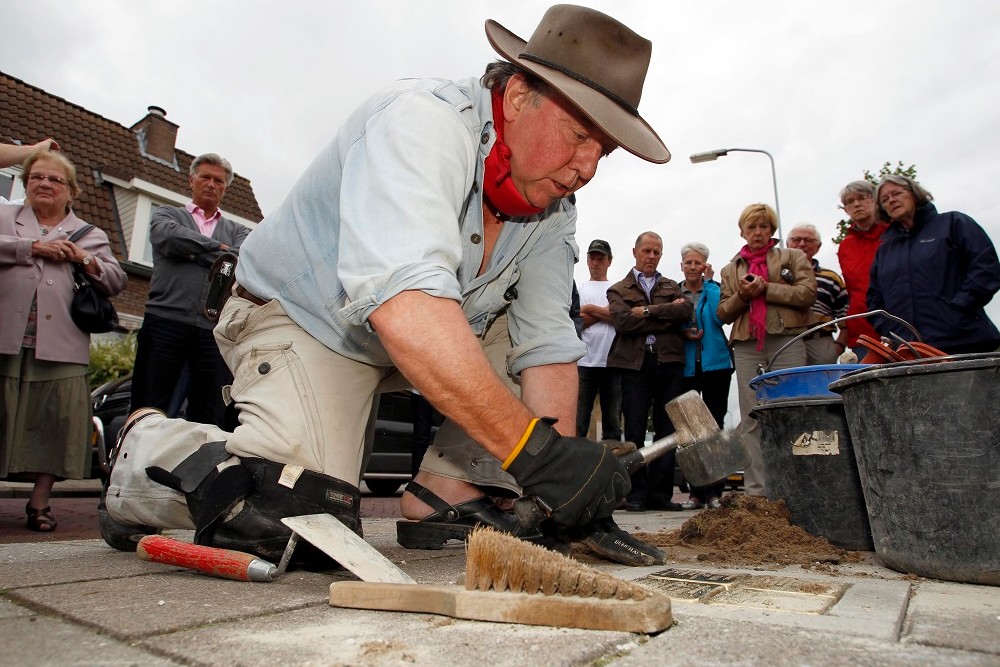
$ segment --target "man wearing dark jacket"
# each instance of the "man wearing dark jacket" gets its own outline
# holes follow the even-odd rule
[[[608,306],[616,332],[608,357],[607,367],[620,369],[625,438],[640,447],[644,444],[648,415],[652,406],[655,441],[675,431],[664,409],[667,403],[682,393],[685,352],[681,327],[692,318],[692,304],[683,298],[679,284],[656,271],[662,252],[662,239],[655,233],[647,230],[637,238],[633,252],[636,263],[627,276],[608,290]],[[632,489],[626,500],[626,509],[633,512],[651,509],[682,510],[680,504],[672,502],[675,455],[671,452],[632,475]]]
[[[209,274],[214,261],[224,252],[235,254],[251,229],[223,217],[219,205],[234,175],[228,161],[211,152],[198,157],[191,163],[189,179],[193,197],[191,203],[183,207],[161,206],[154,213],[150,226],[153,255],[153,270],[143,324],[137,336],[138,345],[132,383],[132,410],[148,406],[167,412],[185,365],[189,370],[186,416],[189,421],[225,427],[226,412],[222,394],[223,386],[232,384],[232,375],[222,358],[213,335],[214,323],[203,312],[209,285]]]

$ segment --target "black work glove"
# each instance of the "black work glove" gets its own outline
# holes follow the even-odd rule
[[[544,418],[535,421],[529,427],[523,447],[505,467],[527,494],[537,496],[552,510],[551,518],[563,526],[575,526],[610,517],[622,498],[630,491],[630,477],[610,447],[579,437],[562,437],[552,426],[553,420]]]

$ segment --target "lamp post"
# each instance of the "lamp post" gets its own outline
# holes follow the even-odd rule
[[[714,160],[731,152],[746,152],[761,153],[765,155],[770,159],[775,201],[775,210],[778,223],[778,243],[779,247],[784,247],[784,243],[781,224],[780,211],[778,200],[778,192],[774,159],[770,153],[761,149],[731,148],[725,148],[690,155],[690,161],[695,164]]]

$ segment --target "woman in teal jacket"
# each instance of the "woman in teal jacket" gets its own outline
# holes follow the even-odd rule
[[[685,277],[680,286],[685,297],[691,299],[694,309],[691,322],[685,330],[685,366],[684,373],[685,391],[692,390],[698,391],[721,428],[727,411],[733,364],[722,322],[716,314],[720,299],[720,285],[711,279],[713,272],[708,260],[710,250],[703,244],[695,242],[684,245],[681,250],[681,269]],[[681,504],[686,509],[699,509],[706,506],[717,507],[724,488],[724,479],[707,487],[692,487],[689,500]]]

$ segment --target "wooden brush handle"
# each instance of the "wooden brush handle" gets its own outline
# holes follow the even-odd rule
[[[338,581],[330,585],[330,604],[337,607],[391,611],[431,613],[462,619],[559,627],[651,633],[662,631],[671,625],[672,617],[669,597],[657,594],[640,601],[591,598],[489,591],[470,591],[458,586],[448,586],[351,581]]]

